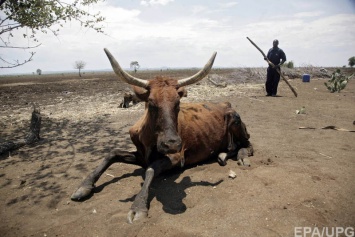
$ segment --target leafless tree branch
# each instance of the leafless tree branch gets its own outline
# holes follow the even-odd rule
[[[9,46],[5,45],[5,46],[0,45],[0,48],[4,48],[15,49],[30,49],[39,47],[41,44],[37,44],[39,45],[31,46]]]
[[[14,63],[12,63],[7,61],[1,57],[0,56],[0,61],[4,62],[5,63],[9,65],[7,66],[0,66],[0,68],[12,68],[20,66],[25,64],[31,61],[32,61],[33,55],[34,57],[35,52],[30,52],[31,56],[26,60],[22,61],[24,62],[20,62],[17,60],[16,59]]]

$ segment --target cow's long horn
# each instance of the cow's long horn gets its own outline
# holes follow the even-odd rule
[[[147,88],[148,84],[148,81],[146,80],[137,78],[130,75],[124,71],[123,70],[113,56],[109,51],[108,49],[104,48],[104,50],[109,60],[114,71],[119,78],[129,84],[144,88]]]
[[[210,71],[213,65],[217,52],[214,52],[212,56],[203,69],[202,68],[199,72],[192,76],[187,78],[181,79],[178,82],[178,86],[183,87],[181,86],[185,86],[198,82],[198,81],[203,79]]]

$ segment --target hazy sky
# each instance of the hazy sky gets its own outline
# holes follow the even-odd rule
[[[131,61],[138,61],[142,68],[179,67],[203,67],[214,51],[218,51],[214,67],[244,67],[267,66],[261,55],[247,40],[247,35],[266,52],[272,45],[272,41],[277,38],[280,42],[279,47],[285,51],[288,60],[292,60],[296,66],[311,64],[315,66],[339,66],[348,65],[348,59],[355,55],[355,0],[292,0],[286,1],[266,0],[138,0],[108,0],[90,9],[91,12],[100,11],[106,19],[104,26],[106,35],[96,33],[92,30],[83,28],[73,22],[66,25],[60,32],[57,38],[50,33],[39,35],[39,39],[42,44],[36,51],[33,61],[19,67],[11,69],[0,69],[0,74],[17,73],[31,73],[40,68],[43,72],[73,70],[75,61],[82,60],[87,63],[85,70],[110,69],[110,64],[104,53],[103,48],[107,47],[125,69],[129,67]],[[27,51],[0,49],[1,56],[8,59],[21,59],[28,55]],[[17,46],[29,44],[18,34],[12,41],[12,45]]]

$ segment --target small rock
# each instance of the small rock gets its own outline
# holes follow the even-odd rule
[[[235,179],[236,177],[236,173],[234,171],[230,170],[229,172],[229,176],[228,174],[229,178]]]
[[[297,110],[296,109],[296,114],[306,114],[306,111],[304,105],[301,109]]]

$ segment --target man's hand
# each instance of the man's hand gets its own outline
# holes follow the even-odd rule
[[[276,69],[280,69],[280,64],[276,65],[275,64],[273,68]]]
[[[267,61],[267,57],[264,57],[264,60]]]

